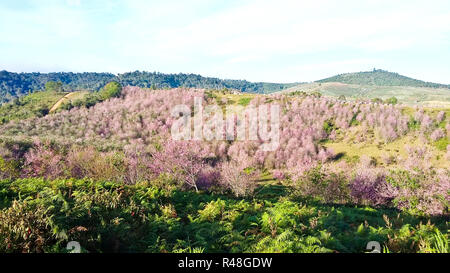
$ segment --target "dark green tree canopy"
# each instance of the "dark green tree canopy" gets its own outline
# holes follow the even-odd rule
[[[194,74],[166,74],[155,72],[142,72],[138,71],[116,75],[108,73],[50,73],[46,74],[40,73],[14,73],[6,71],[0,71],[0,103],[10,101],[16,97],[19,97],[35,91],[46,89],[46,83],[51,82],[62,83],[62,87],[67,91],[76,91],[80,90],[95,91],[100,91],[107,84],[114,81],[124,86],[137,86],[143,88],[161,89],[168,88],[176,88],[180,87],[195,88],[216,89],[220,90],[225,88],[237,90],[242,92],[263,93],[268,93],[282,90],[297,85],[297,83],[285,84],[258,82],[250,82],[243,80],[224,80],[216,78],[204,77]]]
[[[60,82],[48,81],[45,85],[45,90],[47,91],[62,92],[63,90],[63,86],[62,82]]]
[[[116,97],[119,97],[121,93],[122,89],[122,88],[121,84],[115,81],[108,83],[101,91],[101,96],[105,99]]]

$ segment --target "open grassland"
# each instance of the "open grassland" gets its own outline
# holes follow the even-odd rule
[[[365,85],[347,84],[335,82],[328,82],[326,83],[311,83],[303,84],[281,91],[281,93],[288,93],[297,91],[309,93],[319,92],[323,94],[323,95],[337,97],[344,96],[348,99],[372,99],[379,98],[385,100],[395,96],[401,103],[408,105],[419,105],[433,107],[450,107],[450,89],[444,88],[409,87],[407,86],[381,86]]]
[[[331,149],[336,153],[342,156],[344,160],[358,160],[362,157],[366,156],[375,159],[380,166],[387,166],[384,162],[384,158],[395,157],[393,158],[405,159],[409,156],[406,147],[410,146],[425,147],[432,153],[430,160],[432,165],[438,168],[448,168],[450,162],[446,158],[446,151],[440,150],[434,146],[424,143],[414,137],[408,136],[386,144],[364,143],[330,142],[325,144],[325,146]],[[387,165],[391,168],[399,167],[394,163]]]
[[[72,103],[78,100],[81,100],[90,92],[86,91],[79,91],[77,92],[73,92],[67,93],[61,98],[50,108],[49,112],[52,113],[56,112],[61,106],[67,103]]]
[[[21,120],[36,117],[42,117],[48,114],[56,111],[65,103],[72,102],[83,98],[89,93],[84,91],[71,92],[45,91],[41,91],[35,92],[20,98],[16,98],[13,102],[2,104],[0,106],[0,123],[6,123],[12,120]]]
[[[45,116],[48,112],[51,106],[52,106],[59,100],[67,94],[63,92],[57,92],[53,91],[47,92],[42,91],[40,92],[35,92],[33,93],[15,100],[13,102],[0,105],[0,119],[5,123],[11,120],[17,120],[24,119],[37,116]]]

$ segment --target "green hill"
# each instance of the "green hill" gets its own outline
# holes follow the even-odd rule
[[[450,107],[450,89],[446,88],[417,87],[403,86],[387,86],[367,85],[351,84],[335,82],[327,82],[321,83],[315,82],[313,83],[301,84],[291,88],[281,91],[281,93],[289,93],[293,94],[301,92],[310,93],[319,93],[326,96],[345,98],[350,100],[355,99],[381,99],[384,101],[388,100],[393,97],[397,98],[400,103],[413,106],[419,104],[423,106],[436,107]]]
[[[43,90],[46,83],[50,81],[62,83],[64,91],[82,90],[97,91],[107,83],[113,81],[117,81],[123,86],[133,85],[143,88],[159,88],[157,89],[182,87],[195,88],[218,89],[227,88],[249,93],[269,93],[279,91],[296,85],[299,83],[286,84],[259,82],[251,82],[244,80],[226,80],[193,74],[166,74],[155,72],[142,72],[138,71],[116,75],[108,73],[16,73],[5,71],[0,71],[0,103],[8,102],[17,97],[23,96],[37,90]]]
[[[13,120],[24,119],[32,117],[41,117],[46,115],[49,113],[49,109],[60,99],[66,95],[62,92],[52,91],[40,91],[15,99],[11,103],[6,103],[0,106],[0,124]]]
[[[33,92],[45,89],[45,84],[50,81],[57,82],[61,82],[64,87],[64,91],[85,90],[96,91],[103,87],[104,85],[113,80],[115,76],[113,74],[103,73],[16,73],[5,71],[0,71],[0,103],[11,101],[15,98],[27,95]]]
[[[341,74],[328,78],[317,81],[319,83],[336,82],[349,84],[383,86],[401,86],[418,87],[441,88],[450,88],[450,85],[427,82],[411,78],[395,73],[379,69],[374,69],[373,71],[350,73]]]
[[[38,91],[19,98],[16,98],[11,102],[0,105],[0,125],[12,120],[20,120],[35,117],[42,117],[50,113],[52,108],[55,112],[63,103],[72,102],[78,99],[82,99],[88,92],[79,91],[70,93],[57,91]],[[58,102],[61,102],[58,106]]]

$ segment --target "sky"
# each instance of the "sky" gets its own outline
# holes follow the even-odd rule
[[[0,69],[16,72],[103,72],[122,73],[136,70],[167,73],[192,73],[221,78],[284,83],[313,81],[342,73],[382,69],[427,81],[450,84],[450,1],[378,0],[345,0],[337,1],[325,0],[305,1],[275,0],[167,0],[161,1],[141,0],[0,0]]]

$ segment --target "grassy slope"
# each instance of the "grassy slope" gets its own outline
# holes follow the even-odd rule
[[[78,92],[74,92],[68,93],[54,104],[50,109],[50,113],[52,113],[56,111],[65,103],[73,102],[82,98],[90,92],[84,91],[80,91]]]
[[[407,158],[406,146],[414,146],[418,147],[425,146],[432,152],[431,164],[438,168],[448,168],[448,162],[445,158],[446,149],[438,149],[437,144],[439,143],[430,141],[432,144],[425,144],[414,130],[390,143],[375,142],[372,137],[369,141],[357,143],[352,136],[361,128],[357,126],[351,128],[339,139],[334,142],[327,142],[325,146],[333,149],[335,153],[341,153],[350,157],[360,157],[364,155],[375,158],[377,162],[383,165],[384,164],[382,158],[387,155],[392,156],[398,156],[402,158]],[[450,108],[424,108],[425,113],[431,117],[435,118],[438,112],[442,111],[446,112],[446,119],[441,123],[443,128],[450,120]],[[405,106],[403,109],[403,113],[412,117],[415,112],[414,108]],[[439,140],[450,144],[450,137]],[[390,167],[397,167],[393,163]],[[344,141],[344,136],[346,137]]]
[[[445,158],[445,152],[439,150],[435,147],[424,144],[418,139],[410,136],[406,136],[387,144],[378,145],[373,143],[356,143],[336,142],[326,143],[325,146],[333,149],[334,152],[338,154],[340,153],[349,157],[360,157],[364,155],[375,158],[378,164],[384,165],[382,158],[387,155],[392,156],[398,156],[402,158],[407,158],[407,153],[405,147],[409,145],[418,147],[423,146],[427,146],[432,151],[433,155],[431,159],[431,164],[437,168],[443,168],[448,167],[448,162]],[[397,165],[393,164],[389,167],[394,167]]]
[[[443,88],[450,88],[449,85],[426,82],[408,77],[387,71],[383,70],[374,70],[372,71],[340,74],[332,77],[317,81],[321,83],[332,82],[339,82],[349,84],[367,85],[382,86],[397,86],[420,87]]]
[[[419,104],[424,106],[437,107],[450,107],[450,89],[442,88],[415,87],[403,86],[382,86],[366,85],[350,84],[335,82],[327,82],[325,83],[311,83],[303,84],[287,89],[281,93],[287,93],[297,91],[303,91],[308,93],[319,92],[326,96],[338,97],[343,95],[348,99],[367,99],[380,98],[384,100],[395,96],[400,102],[409,105],[415,105]]]
[[[353,141],[345,141],[341,139],[335,142],[328,142],[324,144],[327,148],[332,148],[335,153],[344,155],[348,157],[360,157],[364,155],[375,158],[379,164],[384,164],[382,158],[385,156],[398,156],[403,158],[407,157],[406,146],[427,146],[432,153],[432,165],[438,168],[443,168],[448,167],[448,162],[445,158],[445,150],[440,150],[434,145],[426,145],[416,136],[414,132],[412,132],[407,135],[400,138],[390,143],[383,143],[367,142],[357,143]],[[265,96],[254,94],[225,94],[215,93],[216,102],[220,105],[226,102],[226,105],[222,105],[223,110],[227,106],[237,106],[239,105],[246,106],[251,99]],[[433,107],[431,108],[425,108],[425,113],[432,117],[436,116],[438,112],[445,111],[447,119],[442,124],[446,122],[450,122],[450,107],[440,108]],[[405,106],[402,113],[413,116],[415,112],[414,108]],[[352,131],[356,132],[361,128],[357,127],[354,127],[345,132],[346,135],[352,134]],[[395,163],[389,166],[395,168]],[[450,145],[450,136],[447,140]]]
[[[43,116],[47,114],[53,107],[55,112],[59,106],[55,105],[60,101],[62,102],[63,98],[69,95],[71,95],[67,98],[71,101],[84,97],[88,92],[81,91],[69,93],[65,92],[45,91],[39,91],[20,98],[13,102],[0,105],[0,123],[5,122],[12,120],[17,120]]]
[[[7,120],[11,120],[24,119],[36,116],[43,116],[45,112],[49,110],[51,106],[55,104],[58,100],[66,94],[62,92],[46,91],[42,91],[40,92],[36,92],[23,97],[13,102],[1,105],[0,108],[0,118],[3,118]]]
[[[450,86],[448,85],[425,82],[382,70],[374,70],[374,71],[351,73],[341,74],[312,83],[301,84],[281,92],[303,91],[308,93],[313,92],[319,92],[325,95],[338,97],[343,96],[350,99],[367,99],[380,98],[384,100],[395,96],[400,102],[409,105],[413,105],[420,104],[424,106],[442,107],[446,107],[450,106]]]

